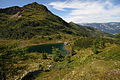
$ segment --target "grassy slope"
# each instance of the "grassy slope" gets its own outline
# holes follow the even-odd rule
[[[92,28],[80,26],[76,24],[72,23],[68,23],[66,22],[61,18],[55,15],[51,12],[43,5],[36,3],[32,3],[27,5],[26,5],[22,7],[12,7],[4,9],[0,9],[0,38],[15,39],[30,39],[35,37],[48,36],[48,35],[50,36],[56,34],[61,34],[65,35],[65,34],[77,36],[90,36],[94,37],[99,36],[108,36],[107,34],[103,32]]]
[[[11,18],[13,16],[17,14],[0,13],[0,18],[1,22],[0,29],[1,30],[0,35],[1,38],[16,39],[27,39],[37,36],[41,36],[57,34],[63,31],[60,31],[60,29],[67,28],[68,24],[63,20],[59,17],[53,14],[44,6],[36,3],[31,3],[33,4],[26,5],[19,9],[22,9],[22,11],[17,11],[20,13],[21,17]],[[7,28],[6,30],[3,28]],[[5,9],[6,11],[8,10],[6,9]],[[12,9],[11,7],[10,9]]]
[[[93,54],[91,50],[92,49],[81,50],[77,52],[77,54],[72,57],[72,62],[70,63],[66,63],[65,61],[61,63],[59,63],[55,69],[56,70],[51,71],[47,73],[43,73],[38,76],[35,80],[40,80],[38,79],[45,80],[119,80],[120,78],[120,57],[119,59],[120,53],[120,45],[117,45],[114,44],[110,45],[103,50],[104,51],[98,54]]]

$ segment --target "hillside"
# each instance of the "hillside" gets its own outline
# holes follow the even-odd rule
[[[0,80],[120,80],[120,42],[119,38],[120,34],[118,34],[114,37],[110,34],[106,33],[95,28],[84,26],[79,25],[73,22],[68,23],[58,16],[57,16],[47,9],[47,7],[41,4],[35,2],[26,5],[22,7],[16,6],[11,7],[3,9],[0,9]]]
[[[82,26],[72,22],[68,23],[73,27],[70,28],[77,30],[81,37],[82,36],[86,37],[84,36],[89,37],[108,37],[113,36],[109,34],[101,31],[95,28],[84,26]]]
[[[90,26],[94,28],[98,29],[105,32],[112,34],[120,33],[120,22],[110,22],[108,23],[80,23],[80,25],[86,26]]]
[[[61,62],[59,62],[55,65],[54,66],[51,71],[47,72],[44,72],[35,76],[33,80],[66,80],[119,80],[120,78],[120,57],[119,59],[120,53],[120,46],[119,44],[115,42],[110,39],[92,38],[81,38],[75,41],[74,40],[74,45],[73,43],[69,43],[73,46],[71,46],[76,54],[72,55],[69,59],[67,58],[65,58],[65,60]],[[95,46],[92,44],[95,44],[96,47],[99,47],[98,51],[96,54],[93,50],[91,46]],[[97,40],[97,43],[93,43],[94,42],[96,42]],[[100,45],[101,43],[102,41],[102,45]],[[69,44],[66,46],[70,46]]]
[[[24,39],[28,38],[28,39],[38,35],[47,35],[59,33],[57,30],[56,32],[56,30],[63,29],[65,26],[66,28],[68,24],[59,17],[53,14],[44,6],[35,2],[36,3],[33,3],[26,5],[22,7],[12,7],[4,9],[3,8],[0,14],[1,16],[1,23],[2,24],[0,27],[1,34],[0,37],[7,38],[22,39],[20,38]],[[57,29],[55,30],[53,29]]]
[[[73,28],[75,26],[70,23],[70,24],[66,22],[61,18],[55,15],[50,11],[43,5],[35,2],[21,7],[16,6],[3,9],[0,9],[0,38],[15,39],[30,39],[34,37],[45,36],[47,35],[62,34],[60,33],[73,35],[80,36],[89,36],[93,37],[100,36],[105,36],[103,32],[98,30],[92,29],[88,27],[86,28],[80,26],[78,31],[78,28]],[[78,25],[76,26],[78,27]]]

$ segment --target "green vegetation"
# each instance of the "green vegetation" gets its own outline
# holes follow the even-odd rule
[[[47,59],[48,58],[46,53],[42,53],[42,57],[43,59]]]
[[[61,53],[61,51],[59,49],[53,48],[52,53],[53,51],[54,56],[53,57],[53,61],[58,62],[59,61],[63,61],[64,57]]]
[[[101,39],[102,40],[98,39],[95,39],[93,42],[93,51],[96,55],[97,54],[101,51],[100,50],[105,48],[105,44],[103,40]]]
[[[108,34],[93,28],[88,27],[80,26],[72,22],[68,23],[63,20],[59,17],[55,15],[51,12],[43,5],[42,5],[35,2],[30,4],[29,4],[22,7],[15,6],[10,8],[0,9],[0,63],[0,80],[18,80],[23,78],[27,73],[37,71],[35,70],[44,71],[40,73],[28,78],[30,80],[84,80],[120,80],[120,44],[119,35],[115,36]],[[52,54],[36,51],[40,48],[32,49],[36,47],[35,46],[43,44],[49,44],[52,43],[64,43],[66,52],[68,54],[65,54],[57,48],[53,48],[52,53]],[[50,48],[47,45],[46,49]]]
[[[0,77],[4,78],[6,80],[10,80],[19,79],[24,74],[27,72],[33,71],[36,70],[46,70],[50,67],[47,66],[50,65],[53,61],[49,59],[48,60],[48,56],[50,58],[51,55],[50,55],[43,53],[28,53],[26,48],[14,48],[16,49],[11,49],[7,50],[7,49],[0,53],[1,54],[0,57],[0,66],[1,64],[0,69],[1,75]],[[43,66],[40,66],[41,65]]]
[[[120,79],[119,74],[120,76],[120,57],[119,59],[120,53],[120,45],[115,42],[111,43],[111,40],[104,39],[92,38],[91,39],[93,39],[93,41],[91,41],[90,38],[84,37],[86,38],[81,37],[83,38],[78,39],[77,42],[75,41],[76,44],[71,45],[74,47],[77,43],[82,43],[81,40],[82,39],[88,39],[92,42],[91,43],[91,44],[86,47],[86,45],[82,48],[74,48],[77,49],[76,54],[72,56],[68,55],[66,57],[64,61],[60,62],[57,63],[52,70],[48,72],[44,72],[38,75],[34,80],[40,80],[38,79],[45,80],[77,80],[118,80]],[[92,49],[95,43],[96,42],[100,42],[96,44],[103,46],[98,48],[100,49],[98,50],[102,50],[98,53],[100,54],[95,54]],[[103,40],[106,40],[105,45],[106,46],[101,45]],[[80,44],[75,47],[82,47],[81,44]],[[73,43],[69,43],[68,45],[71,44]],[[86,43],[86,40],[85,41]],[[90,46],[91,45],[93,46]]]
[[[51,12],[43,5],[36,3],[32,3],[27,5],[26,5],[22,7],[18,7],[18,6],[2,9],[0,9],[0,38],[11,39],[30,39],[35,37],[52,36],[50,35],[61,34],[67,34],[79,36],[89,36],[93,37],[98,36],[111,36],[103,32],[93,28],[80,26],[74,23],[68,23],[64,21],[64,20],[59,17],[55,15]],[[49,38],[49,40],[52,40],[54,38]],[[58,38],[61,38],[61,36],[58,36]]]
[[[120,39],[120,33],[116,34],[115,33],[115,37],[118,39]]]

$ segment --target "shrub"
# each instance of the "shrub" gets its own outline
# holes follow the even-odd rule
[[[72,47],[72,49],[70,53],[71,56],[75,55],[76,53],[74,49]]]
[[[95,39],[93,42],[92,48],[94,49],[92,49],[95,54],[98,54],[99,53],[101,49],[105,48],[105,44],[103,40],[101,39]]]
[[[69,64],[71,61],[71,56],[70,55],[66,55],[65,59]]]
[[[60,50],[57,48],[53,48],[52,51],[53,55],[54,53],[53,60],[56,61],[54,62],[63,61],[64,56],[62,55]]]
[[[42,59],[47,59],[48,57],[47,58],[47,53],[42,53]]]
[[[53,60],[56,62],[61,61],[59,62],[63,61],[64,57],[62,54],[58,53],[53,56]]]

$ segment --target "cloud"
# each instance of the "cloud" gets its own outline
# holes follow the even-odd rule
[[[53,2],[48,5],[50,5],[54,8],[58,10],[64,10],[65,6],[65,2]],[[58,4],[59,4],[59,5],[58,6]]]
[[[120,17],[120,5],[115,5],[111,2],[110,1],[110,0],[85,0],[84,1],[78,0],[67,0],[69,1],[59,2],[61,1],[57,2],[52,2],[48,4],[53,7],[53,8],[57,10],[64,11],[69,10],[68,15],[63,16],[63,20],[64,18],[68,23],[71,19],[71,21],[78,22],[107,22],[120,21],[120,19],[119,19],[114,16]]]
[[[72,16],[68,17],[63,18],[68,22],[74,21],[75,22],[82,20],[80,19],[85,19],[87,17],[81,16],[76,16],[70,17]]]

